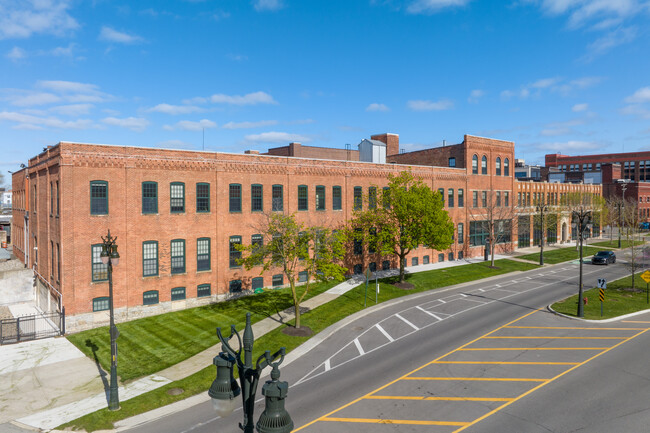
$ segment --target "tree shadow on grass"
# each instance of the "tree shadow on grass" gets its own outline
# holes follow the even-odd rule
[[[103,384],[106,398],[107,404],[109,403],[109,394],[110,390],[106,371],[104,371],[98,359],[97,353],[98,347],[91,339],[86,339],[85,345],[90,348],[93,353],[93,356],[101,379]]]

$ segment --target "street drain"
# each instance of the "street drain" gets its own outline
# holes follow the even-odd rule
[[[168,390],[167,389],[167,394],[174,396],[182,394],[185,391],[181,388],[172,388]]]

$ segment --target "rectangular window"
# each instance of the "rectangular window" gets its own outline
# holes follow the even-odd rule
[[[100,255],[102,251],[102,244],[96,244],[91,246],[92,258],[92,282],[107,281],[108,279],[108,265],[102,263]]]
[[[53,182],[50,182],[50,216],[52,216],[54,212],[54,193]]]
[[[341,187],[339,186],[333,186],[332,191],[332,209],[335,210],[341,210],[342,208],[342,194]]]
[[[356,228],[355,231],[355,236],[353,242],[353,250],[355,255],[359,255],[363,254],[363,240],[360,238],[362,233],[362,229],[360,228]]]
[[[184,183],[180,182],[174,182],[170,184],[170,213],[181,213],[185,212],[184,201],[185,203],[185,198]]]
[[[377,266],[376,262],[370,262],[369,264],[369,268],[372,273],[373,271],[373,273],[377,271]]]
[[[504,205],[505,207],[509,207],[509,193],[510,192],[506,191],[504,193]]]
[[[424,255],[426,256],[423,256],[423,265],[429,264],[430,262],[430,257],[428,255]]]
[[[384,209],[386,209],[390,208],[390,188],[388,187],[383,187],[383,191],[382,196],[383,205]]]
[[[159,294],[157,290],[153,290],[151,291],[147,291],[143,293],[143,305],[151,305],[158,304],[159,302]]]
[[[448,166],[451,167],[456,167],[456,161],[455,157],[450,157],[448,160]]]
[[[459,244],[463,244],[464,242],[464,224],[462,223],[458,223],[457,231],[458,243]]]
[[[197,271],[205,271],[211,269],[210,250],[210,238],[198,238],[197,241]]]
[[[362,187],[358,186],[354,186],[353,201],[354,199],[353,208],[355,210],[362,210]]]
[[[324,186],[318,185],[320,186],[316,186],[315,190],[316,204],[316,209],[317,211],[321,211],[325,210],[326,197],[325,196],[325,186]]]
[[[90,213],[93,215],[104,215],[108,214],[108,182],[104,181],[90,181],[90,208],[91,206]]]
[[[283,211],[283,185],[272,185],[272,211]]]
[[[453,261],[454,259],[454,254],[453,252],[449,252],[448,255],[448,259],[449,261]]]
[[[307,211],[308,209],[308,187],[305,185],[299,185],[298,188],[298,210],[301,211]]]
[[[474,208],[477,208],[478,206],[478,192],[476,191],[472,191],[472,204]]]
[[[375,187],[369,187],[368,201],[368,205],[369,209],[376,209],[377,197],[377,188]]]
[[[500,207],[501,205],[501,193],[500,191],[496,191],[496,207]]]
[[[52,280],[54,278],[55,258],[54,249],[54,245],[53,241],[50,241],[50,253],[51,257],[50,270],[50,276]]]
[[[482,207],[487,207],[487,193],[486,191],[482,191],[481,193],[481,197]]]
[[[60,281],[61,279],[61,261],[60,246],[57,242],[57,281]]]
[[[264,281],[263,277],[254,277],[251,282],[251,286],[252,290],[254,290],[263,289],[264,285]]]
[[[242,241],[241,236],[231,236],[229,240],[229,264],[230,268],[240,267],[237,260],[241,259],[241,252],[237,250],[236,246],[241,245]]]
[[[474,221],[470,223],[470,227],[469,242],[471,246],[485,245],[487,239],[489,235],[488,230],[488,226],[487,221]]]
[[[444,253],[440,253],[438,256],[438,262],[444,262]]]
[[[369,245],[368,250],[369,248],[369,254],[375,254],[376,252],[377,241],[376,240],[376,235],[377,233],[376,228],[370,228],[369,231],[370,238]]]
[[[454,207],[454,190],[450,188],[449,190],[448,188],[448,198],[447,200],[449,209]]]
[[[390,270],[390,261],[386,260],[384,261],[382,261],[382,270]]]
[[[60,196],[59,185],[59,181],[56,181],[56,215],[59,216],[60,204]]]
[[[176,240],[171,240],[171,274],[177,274],[185,272],[185,240],[180,239]]]
[[[412,258],[412,262],[411,266],[418,266],[419,264],[419,259],[418,257],[414,257]]]
[[[308,278],[308,272],[306,271],[300,271],[298,275],[298,282],[307,282]]]
[[[229,284],[229,291],[231,294],[234,293],[240,293],[242,290],[242,284],[241,280],[231,280]]]
[[[518,192],[518,197],[517,195],[518,201],[518,207],[522,207],[522,193],[520,192]]]
[[[241,184],[229,184],[229,212],[241,212],[242,210]]]
[[[144,241],[143,244],[143,277],[149,276],[153,276],[158,275],[158,241]]]
[[[185,287],[178,287],[176,288],[172,288],[171,291],[171,301],[175,301],[182,300],[186,299],[186,291]]]
[[[464,207],[464,191],[463,189],[459,189],[458,192],[458,207]]]
[[[158,201],[157,182],[142,182],[142,214],[154,214],[158,213]]]
[[[197,286],[197,298],[206,297],[211,296],[211,288],[210,284],[203,284]]]
[[[444,188],[440,188],[439,187],[438,192],[442,201],[443,206],[444,208],[445,202],[445,193]]]
[[[263,186],[259,184],[252,184],[251,187],[251,212],[263,212]]]
[[[283,274],[274,274],[272,278],[272,286],[275,287],[279,287],[283,285]]]
[[[196,213],[205,213],[210,212],[210,183],[196,183]]]
[[[110,309],[109,298],[110,297],[97,297],[92,300],[93,306],[93,312],[106,311]]]

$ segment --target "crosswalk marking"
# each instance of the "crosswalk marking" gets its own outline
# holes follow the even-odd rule
[[[419,328],[415,325],[400,315],[399,314],[395,314],[395,317],[397,317],[416,330],[419,330]]]
[[[378,324],[376,324],[377,329],[391,342],[395,341],[394,340],[394,338],[388,334],[388,332],[382,327]]]

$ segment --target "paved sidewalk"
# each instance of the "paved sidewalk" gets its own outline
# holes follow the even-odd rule
[[[98,364],[87,358],[73,345],[63,338],[33,341],[38,350],[27,344],[0,347],[0,382],[11,383],[8,390],[3,389],[0,395],[0,431],[50,431],[60,425],[107,406],[107,375]],[[212,359],[220,350],[219,343],[178,364],[120,387],[119,394],[123,401],[195,373],[212,364]],[[301,306],[313,309],[330,301],[352,289],[364,281],[363,277],[354,277],[302,303]],[[134,425],[151,416],[157,417],[207,400],[207,394],[194,396],[180,402],[138,416],[131,422],[124,420],[117,425],[123,428]],[[292,319],[294,313],[282,312],[253,324],[254,336],[260,337]],[[407,273],[413,273],[483,261],[482,257],[457,261],[449,261],[406,268]],[[32,351],[45,350],[51,345],[53,351],[65,359],[47,358],[52,362],[39,362],[37,367],[28,361],[21,365],[18,360],[22,356],[25,360],[33,357]],[[293,358],[315,346],[317,340],[313,339],[293,352]],[[539,247],[517,249],[514,254],[518,255],[539,252]],[[380,278],[398,274],[397,270],[377,272]],[[5,363],[6,355],[13,349],[15,362]],[[42,378],[57,378],[60,383],[48,382]],[[505,258],[516,259],[512,256],[496,255],[495,259]],[[20,389],[21,398],[16,398],[16,389]],[[545,246],[546,251],[558,248]],[[575,242],[560,247],[575,246]],[[15,390],[13,396],[9,394],[11,389]],[[13,420],[11,424],[6,424],[9,420]],[[32,385],[25,386],[25,381]]]

